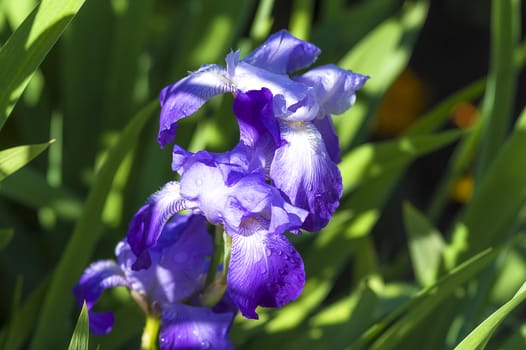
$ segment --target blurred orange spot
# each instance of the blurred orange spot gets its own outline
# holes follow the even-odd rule
[[[373,131],[380,136],[388,137],[399,135],[411,125],[422,113],[426,107],[429,97],[428,88],[424,82],[410,69],[406,68],[395,80],[386,93],[379,107],[379,109],[374,119]]]
[[[472,175],[464,175],[454,180],[451,186],[449,194],[451,199],[459,203],[464,203],[468,202],[472,195],[474,186],[473,179]]]
[[[455,106],[452,111],[452,119],[456,126],[463,129],[468,128],[475,122],[479,115],[479,111],[472,103],[466,102],[462,102]]]

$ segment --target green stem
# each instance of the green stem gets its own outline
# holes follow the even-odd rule
[[[141,339],[141,350],[158,350],[158,340],[160,325],[160,318],[155,316],[148,315],[146,319],[145,325]]]
[[[231,255],[231,237],[225,232],[223,232],[223,240],[224,244],[223,251],[223,269],[221,275],[225,280],[226,278]]]
[[[217,304],[222,297],[226,289],[226,283],[228,267],[230,258],[231,240],[229,236],[223,230],[221,226],[216,226],[216,230],[214,240],[214,250],[210,266],[207,277],[205,289],[201,295],[200,300],[200,305],[211,307]],[[217,273],[220,263],[223,263],[223,268],[220,273]]]
[[[211,258],[211,261],[206,280],[206,286],[210,285],[214,280],[216,276],[217,271],[220,264],[223,259],[224,250],[223,235],[223,230],[222,226],[217,225],[215,228],[214,237],[214,245],[213,254]]]

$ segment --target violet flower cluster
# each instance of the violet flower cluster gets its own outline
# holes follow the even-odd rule
[[[162,348],[191,348],[196,344],[207,344],[213,348],[222,349],[231,347],[227,334],[236,309],[247,318],[257,319],[256,307],[280,307],[296,299],[302,291],[305,281],[305,272],[301,256],[287,238],[286,233],[298,234],[303,230],[315,232],[327,225],[338,205],[342,192],[342,179],[336,164],[340,161],[340,150],[331,115],[343,113],[354,104],[356,91],[362,87],[368,77],[329,64],[312,69],[300,75],[291,74],[312,64],[321,51],[314,45],[301,40],[282,30],[268,38],[263,44],[241,59],[238,51],[229,53],[226,58],[226,68],[218,65],[205,65],[181,80],[163,89],[160,95],[161,109],[158,143],[163,147],[175,139],[179,119],[193,115],[207,100],[218,94],[230,93],[234,95],[233,109],[240,131],[240,142],[229,152],[213,153],[204,150],[192,153],[175,144],[173,151],[172,169],[180,176],[178,181],[170,181],[151,197],[131,220],[126,240],[119,243],[116,250],[117,262],[98,262],[88,268],[75,288],[78,301],[86,299],[90,308],[104,289],[119,285],[128,287],[148,312],[158,313],[161,318],[160,344]],[[218,307],[199,305],[199,297],[209,288],[203,280],[210,266],[208,257],[212,254],[211,238],[206,232],[205,222],[222,228],[230,240],[230,259],[220,276],[226,275],[226,291]],[[112,327],[111,315],[91,313],[89,318],[93,331],[106,332]],[[188,211],[191,215],[181,216],[180,211]]]

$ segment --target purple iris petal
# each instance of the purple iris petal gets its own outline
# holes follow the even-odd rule
[[[243,165],[233,164],[233,159],[242,159],[242,155],[235,156],[232,152],[217,154],[201,151],[194,154],[175,146],[173,150],[178,150],[176,155],[178,171],[181,175],[180,186],[180,197],[185,199],[186,206],[200,212],[213,224],[222,224],[226,226],[227,230],[236,231],[244,218],[259,214],[269,219],[275,231],[283,223],[276,217],[285,217],[284,222],[288,223],[282,231],[298,228],[305,218],[307,212],[286,202],[276,188],[268,184],[264,174],[259,172],[247,172]],[[232,173],[238,173],[238,176],[233,179]]]
[[[258,212],[264,209],[266,203],[265,201],[272,188],[265,183],[263,176],[256,174],[247,175],[240,178],[238,182],[229,186],[226,185],[222,173],[218,167],[211,167],[201,163],[196,163],[186,171],[181,179],[181,194],[190,201],[198,208],[212,224],[224,224],[227,230],[235,231],[239,225],[244,215],[248,213]]]
[[[180,173],[181,176],[184,172],[184,169],[189,166],[188,160],[190,159],[201,162],[210,166],[214,166],[216,162],[214,158],[213,154],[206,151],[201,151],[194,153],[188,151],[177,144],[174,144],[172,155],[172,170]]]
[[[151,265],[151,260],[148,249],[155,245],[164,226],[169,219],[176,213],[186,208],[183,200],[180,196],[179,191],[179,184],[175,182],[169,182],[160,190],[152,195],[147,202],[135,215],[131,220],[127,234],[127,239],[133,253],[137,256],[137,260],[132,268],[136,270],[147,268]]]
[[[206,65],[179,81],[163,89],[160,95],[161,111],[158,141],[162,147],[174,140],[178,121],[183,118],[196,112],[207,100],[216,95],[228,92],[258,90],[264,87],[269,89],[276,98],[273,108],[276,117],[288,120],[299,120],[308,121],[314,119],[319,111],[319,107],[314,98],[312,87],[302,82],[292,80],[287,74],[307,66],[314,62],[321,51],[314,45],[296,38],[286,31],[282,30],[268,38],[266,42],[243,59],[239,60],[239,51],[229,53],[226,58],[227,69],[217,65]],[[307,76],[306,81],[311,82]]]
[[[177,121],[196,112],[205,102],[214,96],[223,93],[236,91],[231,80],[224,68],[216,65],[207,65],[202,67],[197,71],[192,73],[188,76],[174,84],[167,86],[161,91],[160,98],[161,107],[160,126],[158,137],[159,144],[163,146],[173,141],[177,127]]]
[[[89,313],[89,329],[92,334],[97,335],[104,335],[108,333],[112,330],[113,325],[115,321],[115,318],[112,312],[99,313],[91,311]]]
[[[126,286],[127,283],[124,272],[115,262],[107,260],[108,261],[99,261],[92,264],[85,270],[78,283],[74,286],[73,291],[74,295],[81,304],[83,300],[85,300],[88,308],[92,307],[100,297],[103,291],[108,288],[119,286]]]
[[[283,234],[277,233],[269,233],[266,229],[267,222],[257,217],[246,219],[244,223],[245,231],[232,237],[231,259],[228,272],[228,291],[243,315],[248,318],[258,319],[258,314],[254,311],[258,305],[266,307],[280,307],[297,298],[302,291],[305,281],[305,273],[302,259],[298,253]]]
[[[212,254],[213,246],[212,239],[207,230],[205,219],[200,215],[175,215],[165,226],[155,246],[149,250],[152,264],[148,269],[135,271],[132,267],[136,258],[127,243],[121,242],[116,249],[117,261],[125,273],[132,290],[136,292],[147,296],[148,300],[157,302],[170,303],[178,302],[188,297],[201,286],[208,267],[207,258]]]
[[[293,79],[313,87],[320,106],[320,115],[324,116],[332,114],[341,114],[351,107],[354,103],[356,98],[355,92],[363,86],[369,77],[360,74],[345,70],[333,64],[329,64],[315,68],[298,77]]]
[[[133,253],[128,243],[124,240],[118,243],[116,250],[117,263],[110,261],[99,261],[89,266],[73,289],[73,293],[80,305],[85,299],[89,311],[93,307],[105,289],[118,286],[124,286],[141,299],[140,305],[149,313],[153,312],[159,305],[167,303],[178,303],[191,296],[203,286],[208,267],[208,261],[213,249],[212,239],[207,230],[205,219],[200,215],[177,215],[166,224],[155,245],[149,249],[152,265],[146,270],[136,271],[132,268],[136,257]],[[111,330],[114,320],[112,312],[98,313],[90,311],[89,315],[90,329],[95,334],[106,334]]]
[[[240,91],[237,93],[233,105],[233,111],[237,118],[240,130],[240,139],[247,145],[253,147],[262,142],[265,144],[272,140],[274,148],[281,144],[280,136],[279,125],[273,114],[272,94],[270,90],[265,87],[260,90],[251,90],[244,93]]]
[[[339,204],[339,200],[342,194],[342,180],[339,170],[336,165],[331,159],[326,149],[325,144],[319,132],[311,122],[295,122],[291,123],[281,122],[281,136],[287,143],[277,149],[270,170],[270,176],[275,186],[287,195],[292,205],[309,211],[309,215],[301,228],[311,231],[318,231],[326,225]]]
[[[192,207],[196,208],[213,224],[218,224],[223,222],[223,212],[232,189],[225,185],[225,179],[220,169],[214,166],[210,166],[201,162],[196,162],[184,170],[181,179],[181,195],[189,201]]]
[[[236,181],[228,182],[219,164],[214,167],[190,158],[191,165],[186,168],[181,178],[181,194],[192,208],[197,208],[212,224],[223,224],[229,234],[235,234],[239,228],[243,219],[256,214],[265,215],[276,227],[283,224],[273,216],[286,217],[287,226],[282,230],[291,229],[296,229],[301,225],[306,214],[304,210],[291,206],[285,202],[277,190],[266,183],[264,175],[259,173],[244,174],[238,177]]]
[[[251,90],[258,90],[264,87],[270,90],[275,99],[274,104],[274,113],[277,118],[291,120],[311,120],[315,118],[319,111],[319,107],[315,100],[312,87],[304,83],[293,80],[288,76],[284,74],[279,74],[250,64],[242,60],[235,68],[235,74],[232,78],[237,89],[245,92]]]
[[[278,191],[273,191],[273,198],[271,206],[271,211],[269,229],[270,232],[282,232],[289,231],[296,234],[300,233],[300,228],[308,216],[308,212],[301,208],[292,205],[285,201],[279,193]]]
[[[78,282],[73,288],[73,293],[80,306],[85,299],[88,310],[90,310],[100,297],[102,293],[105,289],[120,286],[129,286],[123,270],[113,261],[99,261],[90,265],[85,271]],[[89,316],[90,330],[95,334],[100,335],[108,333],[111,330],[114,320],[112,312],[106,313],[97,313],[90,311]]]
[[[330,116],[328,116],[321,118],[317,118],[312,121],[318,130],[321,135],[323,139],[328,153],[330,157],[335,163],[339,163],[341,160],[341,154],[338,135],[336,133],[332,119]]]
[[[239,177],[238,181],[227,184],[218,163],[213,167],[207,162],[199,162],[200,155],[190,154],[188,160],[181,163],[184,169],[181,179],[181,194],[193,208],[198,208],[212,224],[223,224],[227,233],[232,237],[232,256],[229,267],[228,288],[234,301],[246,317],[257,318],[255,308],[259,305],[272,307],[281,306],[297,297],[304,286],[304,277],[303,264],[299,255],[292,247],[283,234],[288,230],[297,232],[308,215],[307,211],[287,203],[276,188],[268,184],[261,173],[252,173]],[[276,256],[270,259],[267,251]]]
[[[252,154],[253,150],[240,141],[234,149],[228,152],[218,153],[213,153],[205,151],[199,151],[195,153],[190,152],[175,144],[173,148],[172,161],[172,170],[176,171],[183,177],[185,170],[190,168],[194,163],[200,163],[212,167],[217,167],[220,171],[225,184],[229,185],[237,181],[238,175],[253,172],[260,172],[262,165],[259,160]]]
[[[160,348],[165,349],[234,349],[228,337],[228,332],[232,323],[235,314],[233,312],[219,313],[215,313],[209,308],[200,307],[177,304],[162,305],[161,326],[159,338]]]
[[[284,29],[270,36],[261,46],[251,52],[243,61],[247,62],[251,64],[279,74],[288,74],[308,66],[314,62],[320,53],[319,48],[312,44],[301,40],[293,36]]]

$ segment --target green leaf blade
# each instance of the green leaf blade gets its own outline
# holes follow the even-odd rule
[[[514,0],[493,0],[491,8],[491,60],[487,86],[482,109],[482,137],[480,154],[477,166],[477,180],[480,180],[497,155],[500,148],[505,140],[511,121],[519,69],[514,63],[514,52],[518,46],[520,35],[520,24],[521,18],[520,1]]]
[[[69,345],[68,350],[89,350],[89,327],[88,312],[86,302],[84,301],[83,305]]]
[[[19,146],[10,148],[6,150],[0,151],[0,181],[20,169],[45,150],[53,141],[48,142],[40,144]]]
[[[0,97],[0,130],[4,124],[33,74],[60,36],[66,27],[79,10],[85,0],[43,0],[31,13],[10,37],[0,51]]]
[[[36,331],[31,344],[31,349],[50,348],[57,348],[68,332],[67,324],[54,322],[58,318],[66,319],[71,310],[73,305],[63,301],[68,300],[72,301],[71,288],[79,277],[83,269],[87,266],[89,259],[101,233],[98,228],[101,218],[103,207],[113,182],[114,176],[123,160],[130,150],[135,144],[146,122],[151,116],[158,105],[157,101],[153,101],[138,112],[121,134],[117,142],[108,152],[107,158],[96,175],[95,181],[89,194],[80,217],[78,220],[63,254],[56,268],[40,314]]]
[[[382,97],[400,72],[406,67],[414,44],[427,16],[428,6],[427,1],[417,1],[404,7],[399,16],[393,16],[374,29],[353,48],[337,65],[372,77],[358,93],[357,104],[339,117],[334,119],[336,129],[343,149],[348,149],[352,143],[356,144],[360,142],[362,134],[369,129],[369,124],[381,101]]]
[[[445,246],[445,243],[440,232],[429,223],[425,216],[409,203],[404,203],[404,220],[408,236],[410,254],[413,264],[415,275],[420,284],[424,286],[430,286],[435,282],[438,275],[443,250]]]
[[[483,349],[496,329],[508,315],[518,307],[526,298],[526,282],[519,290],[515,296],[488,317],[482,322],[466,337],[455,347],[455,350],[464,350]]]
[[[360,349],[365,348],[370,349],[381,350],[396,349],[398,345],[416,329],[426,317],[430,315],[451,293],[478,274],[486,267],[496,259],[503,250],[508,248],[517,241],[516,240],[502,245],[494,249],[490,248],[471,258],[452,270],[433,285],[426,288],[413,299],[389,315],[381,321],[370,327],[368,331],[363,333],[361,339],[352,345],[350,349]]]
[[[508,233],[517,222],[519,209],[526,203],[526,192],[522,190],[524,186],[524,178],[526,178],[526,164],[523,160],[523,154],[526,147],[526,108],[524,108],[514,131],[502,147],[498,155],[486,172],[474,196],[463,214],[457,222],[453,234],[453,240],[449,247],[452,255],[452,261],[460,261],[467,256],[476,253],[493,244],[497,244],[507,236],[499,233]]]

